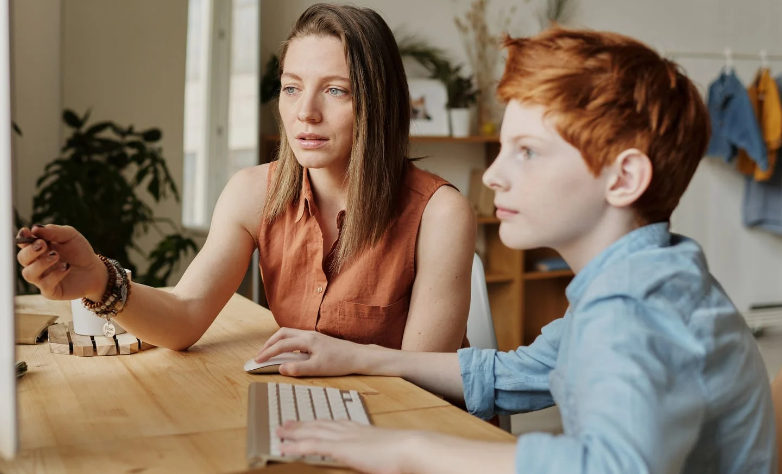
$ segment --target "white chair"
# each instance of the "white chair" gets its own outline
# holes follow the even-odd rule
[[[485,277],[484,267],[478,255],[474,254],[471,275],[471,297],[467,325],[467,334],[471,347],[483,349],[498,349],[496,335],[491,314]],[[500,429],[511,432],[510,415],[499,415]]]

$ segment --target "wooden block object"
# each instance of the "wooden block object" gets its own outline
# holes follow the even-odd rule
[[[107,355],[118,355],[117,347],[115,339],[112,336],[111,338],[103,336],[94,336],[93,338],[95,345],[96,355],[100,356]]]
[[[125,333],[113,337],[95,336],[87,336],[76,334],[73,329],[73,322],[52,325],[49,330],[49,344],[51,353],[70,354],[82,357],[119,355],[126,355],[156,347],[150,344],[141,341],[131,334]]]
[[[49,327],[48,332],[48,338],[50,350],[52,353],[63,354],[70,354],[72,351],[70,336],[67,328],[67,324],[61,323]]]
[[[119,347],[119,354],[126,355],[135,353],[139,351],[139,340],[134,336],[128,333],[124,333],[115,336]]]

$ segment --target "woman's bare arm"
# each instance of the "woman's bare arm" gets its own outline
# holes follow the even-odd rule
[[[416,277],[413,285],[410,307],[402,345],[402,350],[436,352],[453,352],[460,348],[465,332],[470,303],[471,273],[477,230],[474,212],[466,199],[455,189],[443,185],[431,198],[424,212],[418,236],[416,252]]]

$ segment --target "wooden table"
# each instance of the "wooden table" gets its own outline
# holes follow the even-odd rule
[[[294,379],[277,375],[248,375],[243,370],[243,365],[278,328],[270,312],[242,296],[235,294],[201,340],[185,353],[156,348],[130,355],[92,357],[88,358],[49,353],[48,344],[17,346],[18,358],[27,362],[30,371],[18,382],[18,395],[21,451],[13,462],[0,461],[0,473],[101,472],[152,473],[161,472],[238,472],[246,469],[245,447],[248,386],[252,381],[277,381],[357,390],[362,394],[373,423],[381,427],[432,430],[480,440],[514,441],[514,437],[400,378],[360,376]],[[71,319],[69,302],[51,302],[39,296],[16,297],[17,311],[55,312],[62,321]],[[321,472],[347,472],[343,470],[321,468]]]

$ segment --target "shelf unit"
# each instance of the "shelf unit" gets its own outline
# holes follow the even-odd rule
[[[484,263],[488,293],[499,349],[504,351],[513,350],[521,345],[531,343],[546,324],[563,315],[568,305],[565,295],[565,290],[573,275],[570,271],[559,271],[545,272],[535,271],[534,261],[558,255],[552,249],[537,249],[522,251],[510,249],[500,242],[499,231],[500,220],[493,216],[477,216],[478,228],[483,231],[485,242]],[[468,137],[412,136],[411,143],[448,143],[483,144],[485,165],[489,166],[499,151],[499,137],[472,136]],[[261,164],[274,160],[279,144],[279,135],[264,135],[261,141]],[[261,288],[260,295],[265,294]]]

